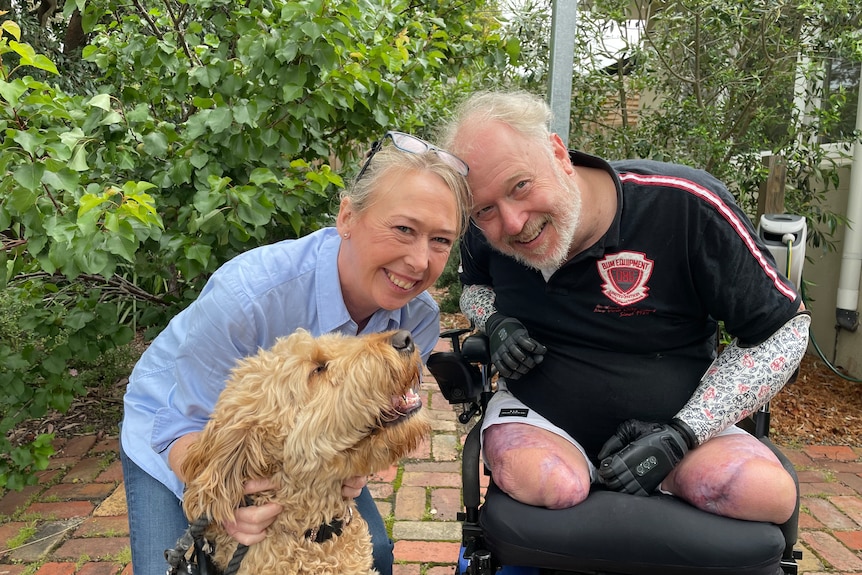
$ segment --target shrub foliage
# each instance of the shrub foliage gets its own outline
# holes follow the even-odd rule
[[[82,390],[73,374],[73,361],[90,358],[129,341],[139,328],[154,333],[195,297],[212,271],[236,254],[261,244],[299,236],[332,221],[338,192],[371,142],[389,128],[420,132],[438,113],[435,98],[451,98],[471,68],[504,65],[508,59],[496,20],[482,17],[484,1],[252,0],[240,3],[223,0],[137,0],[130,2],[68,0],[64,15],[79,11],[89,40],[81,55],[94,77],[51,84],[59,72],[51,60],[22,40],[20,27],[12,20],[2,21],[0,76],[0,286],[6,288],[5,302],[15,309],[17,330],[0,343],[0,485],[15,489],[33,481],[33,472],[46,466],[51,437],[40,437],[30,444],[10,445],[7,433],[22,420],[42,416],[48,409],[64,410]]]

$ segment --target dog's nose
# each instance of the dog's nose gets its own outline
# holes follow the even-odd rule
[[[414,345],[411,333],[405,330],[398,330],[391,338],[392,346],[396,349],[408,353],[412,353],[414,350]]]

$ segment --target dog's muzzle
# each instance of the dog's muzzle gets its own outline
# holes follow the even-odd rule
[[[419,410],[422,406],[422,399],[415,390],[411,388],[403,394],[392,397],[392,405],[390,410],[382,414],[381,421],[384,426],[391,425],[408,418]]]

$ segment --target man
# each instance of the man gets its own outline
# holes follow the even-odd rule
[[[772,258],[723,184],[708,174],[683,166],[640,160],[612,162],[570,150],[548,128],[551,113],[543,100],[528,94],[481,93],[465,102],[444,135],[443,145],[468,163],[473,202],[471,227],[462,242],[462,311],[490,337],[492,359],[503,380],[487,411],[483,428],[483,455],[501,489],[523,503],[554,508],[574,506],[587,498],[591,483],[598,480],[615,490],[644,495],[659,489],[674,494],[701,509],[734,518],[782,523],[792,515],[796,500],[795,483],[768,447],[733,425],[768,402],[795,372],[807,347],[809,316],[792,284],[776,270]],[[717,321],[737,339],[716,358]]]

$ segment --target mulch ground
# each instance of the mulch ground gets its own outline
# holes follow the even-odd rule
[[[843,377],[828,367],[824,360],[813,354],[807,354],[803,360],[797,380],[784,388],[771,402],[771,436],[776,443],[788,445],[804,445],[812,444],[862,446],[862,384]]]

